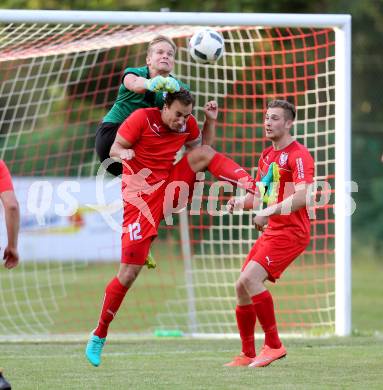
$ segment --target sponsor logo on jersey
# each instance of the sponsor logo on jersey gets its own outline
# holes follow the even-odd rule
[[[284,152],[282,152],[279,159],[279,166],[282,167],[287,164],[288,158],[288,153]]]
[[[299,158],[296,158],[296,163],[298,175],[298,179],[304,179],[304,174],[303,161],[301,157],[297,157]]]

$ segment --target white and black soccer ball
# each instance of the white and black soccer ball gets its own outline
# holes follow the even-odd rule
[[[205,29],[198,30],[191,38],[189,42],[189,50],[190,54],[195,61],[203,64],[214,63],[219,60],[222,56],[224,52],[224,40],[221,34],[213,29],[207,28],[203,28]]]

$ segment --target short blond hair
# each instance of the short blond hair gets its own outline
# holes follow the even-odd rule
[[[154,45],[161,42],[165,42],[168,43],[173,49],[175,54],[177,48],[173,40],[163,35],[158,35],[152,39],[149,43],[147,49],[147,55],[150,55]]]

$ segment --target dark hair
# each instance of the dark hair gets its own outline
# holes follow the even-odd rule
[[[278,107],[284,109],[285,119],[292,120],[294,120],[296,116],[296,110],[295,105],[285,100],[280,100],[276,99],[269,102],[267,108],[276,108]]]
[[[194,99],[192,95],[188,90],[181,88],[180,91],[172,93],[168,92],[165,97],[164,100],[164,104],[168,107],[170,107],[175,100],[177,100],[184,105],[187,106],[191,104],[194,106]]]

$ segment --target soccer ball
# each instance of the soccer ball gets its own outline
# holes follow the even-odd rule
[[[224,50],[224,40],[221,34],[212,29],[206,28],[205,29],[199,30],[191,37],[189,44],[189,52],[192,57],[196,62],[204,64],[213,63],[220,59],[223,54]]]

